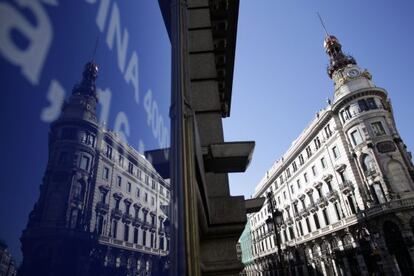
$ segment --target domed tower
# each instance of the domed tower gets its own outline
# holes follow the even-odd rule
[[[386,90],[375,86],[370,73],[365,69],[360,68],[354,58],[343,53],[341,44],[335,36],[327,35],[324,42],[324,47],[329,57],[328,75],[334,82],[334,99],[332,103],[332,110],[337,116],[340,127],[355,161],[357,171],[365,184],[371,201],[375,203],[382,203],[392,199],[412,195],[414,188],[414,172],[410,154],[407,150],[397,130],[390,102]]]
[[[81,82],[73,88],[72,94],[67,102],[63,104],[61,115],[56,121],[52,123],[49,135],[49,156],[46,170],[40,190],[40,196],[31,213],[27,227],[24,231],[21,239],[24,258],[21,275],[48,275],[53,269],[53,265],[62,265],[49,262],[53,256],[57,259],[66,259],[56,257],[65,254],[72,254],[66,245],[71,243],[73,237],[78,243],[83,240],[78,238],[88,231],[88,206],[92,200],[93,194],[93,174],[99,136],[99,128],[96,113],[96,109],[98,101],[95,83],[98,71],[97,65],[93,62],[88,62],[85,66]],[[72,248],[76,248],[75,244],[71,244]]]

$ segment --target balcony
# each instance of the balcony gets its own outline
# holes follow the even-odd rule
[[[96,211],[100,213],[104,214],[108,213],[109,209],[109,204],[102,202],[98,202],[96,206]]]
[[[121,219],[122,215],[122,211],[119,209],[113,209],[111,214],[113,218],[117,219],[117,220]]]
[[[395,200],[381,204],[375,205],[359,214],[358,213],[358,217],[366,216],[367,217],[371,217],[375,216],[384,212],[391,212],[389,211],[396,212],[397,210],[404,209],[410,209],[414,208],[414,198],[407,198],[405,199]]]
[[[336,191],[332,190],[328,192],[325,197],[331,202],[335,202],[333,201],[337,200],[338,196],[338,193]]]
[[[353,186],[352,182],[348,180],[344,181],[343,183],[339,184],[339,187],[342,193],[346,194],[352,191],[354,187]]]
[[[318,209],[318,207],[316,203],[312,202],[308,205],[307,209],[309,209],[309,211],[313,213],[317,211]]]
[[[319,197],[316,203],[320,208],[323,208],[328,205],[328,201],[326,197],[322,196],[323,197]]]
[[[294,217],[296,221],[300,221],[302,217],[300,213],[300,212],[296,213],[295,213]]]

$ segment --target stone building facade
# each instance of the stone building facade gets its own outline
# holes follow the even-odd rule
[[[14,261],[11,254],[10,253],[7,246],[4,242],[0,240],[0,276],[15,276],[17,272],[17,269]]]
[[[359,67],[354,58],[344,54],[336,37],[329,35],[325,38],[324,47],[330,59],[328,74],[335,84],[334,100],[328,102],[328,106],[319,112],[311,123],[292,144],[291,148],[270,168],[255,190],[254,197],[266,197],[271,190],[273,196],[272,200],[279,210],[283,212],[283,223],[278,230],[281,242],[282,259],[278,263],[275,233],[269,231],[265,221],[272,215],[268,210],[268,202],[262,207],[261,211],[251,216],[248,222],[252,237],[253,260],[246,264],[247,275],[275,275],[283,270],[290,275],[375,275],[412,275],[414,268],[413,234],[414,228],[414,170],[411,157],[397,130],[389,97],[385,90],[374,85],[370,72]]]
[[[99,125],[96,114],[97,96],[95,85],[98,69],[94,61],[86,64],[81,83],[75,87],[68,101],[64,103],[60,117],[51,125],[49,137],[49,159],[40,190],[40,196],[30,215],[28,224],[21,237],[24,260],[18,275],[145,275],[154,273],[153,269],[159,268],[169,249],[169,237],[165,230],[168,213],[170,182],[162,177],[145,157],[123,141],[118,134],[110,131]]]

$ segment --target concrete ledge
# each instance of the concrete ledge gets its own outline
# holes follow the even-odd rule
[[[209,6],[205,8],[195,9],[189,9],[188,12],[188,27],[189,29],[198,28],[206,28],[211,27],[210,12]]]
[[[203,154],[205,167],[206,171],[211,172],[219,173],[236,172],[244,172],[247,168],[251,160],[255,144],[252,140],[247,142],[226,142],[218,144],[211,144],[207,147],[203,148]]]
[[[199,53],[195,54],[190,54],[190,76],[191,80],[195,80],[214,79],[217,77],[215,61],[215,57],[214,53]]]

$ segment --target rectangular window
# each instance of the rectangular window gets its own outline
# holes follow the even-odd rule
[[[287,168],[285,172],[286,174],[286,178],[289,178],[291,176],[290,169],[291,168]]]
[[[156,183],[154,179],[150,182],[152,182],[152,189],[156,189]]]
[[[128,224],[125,224],[124,229],[124,241],[127,241],[128,243],[129,239],[129,228]]]
[[[379,136],[387,134],[385,132],[385,130],[381,122],[375,122],[371,124],[373,133],[375,136]]]
[[[325,169],[326,167],[326,161],[324,157],[323,156],[320,160],[322,168]]]
[[[308,177],[307,173],[303,173],[305,174],[303,175],[305,183],[308,183]]]
[[[311,233],[311,228],[310,224],[309,219],[307,216],[305,220],[306,224],[308,233]]]
[[[334,205],[335,212],[337,217],[337,220],[341,220],[340,208],[338,202],[335,202]]]
[[[118,162],[121,167],[123,166],[124,158],[122,155],[119,155]]]
[[[298,191],[301,187],[300,179],[297,179],[297,185]]]
[[[320,229],[320,225],[319,220],[317,213],[316,212],[313,216],[316,228],[316,229]]]
[[[112,223],[112,237],[116,239],[117,237],[117,230],[118,224],[117,220],[113,220]]]
[[[131,191],[132,186],[130,182],[128,182],[127,185],[127,192],[130,193]]]
[[[138,228],[134,228],[134,243],[137,244],[138,242],[138,236],[139,232]]]
[[[80,168],[84,170],[88,170],[89,166],[89,161],[90,161],[89,157],[83,155],[81,158],[80,164]]]
[[[311,169],[312,169],[313,176],[317,176],[317,170],[315,165],[314,166],[313,165]]]
[[[287,191],[283,191],[283,195],[285,200],[287,199],[286,192]]]
[[[133,174],[133,171],[134,167],[132,163],[130,162],[129,161],[128,168],[128,172],[131,174]]]
[[[146,230],[143,230],[142,234],[144,235],[142,235],[143,239],[142,242],[143,246],[146,246]]]
[[[294,193],[294,186],[292,185],[290,186],[291,192],[293,195]]]
[[[367,104],[369,109],[377,109],[378,107],[374,99],[375,98],[368,98],[367,100]]]
[[[145,182],[148,186],[149,182],[149,176],[147,175],[145,175]]]
[[[304,235],[301,221],[298,221],[299,230],[300,236],[303,236]]]
[[[352,142],[354,145],[355,146],[361,144],[363,142],[362,139],[362,138],[358,130],[355,130],[351,132],[351,136]]]
[[[315,149],[318,150],[320,148],[321,144],[319,137],[317,137],[314,139]]]
[[[109,168],[105,167],[104,166],[103,174],[103,178],[107,180],[109,179]]]
[[[327,209],[326,208],[322,210],[323,215],[325,223],[326,226],[330,224],[329,217],[327,211]]]
[[[293,170],[293,172],[296,172],[297,170],[297,166],[295,161],[294,160],[292,164]]]
[[[145,202],[148,202],[148,195],[149,194],[145,193],[144,198]]]
[[[332,134],[332,132],[330,128],[330,127],[329,123],[324,129],[326,138],[329,138]]]
[[[335,159],[339,158],[340,156],[339,150],[338,150],[337,146],[335,146],[332,148],[332,152]]]
[[[310,146],[307,146],[306,149],[307,156],[309,159],[312,155],[312,152]]]
[[[136,197],[139,198],[140,196],[140,190],[141,189],[137,188]]]
[[[358,100],[358,105],[361,112],[366,111],[369,109],[367,104],[365,100],[363,98],[362,100]]]
[[[108,144],[107,146],[106,151],[106,157],[110,159],[112,159],[112,146],[111,148]]]
[[[289,231],[290,237],[291,239],[295,239],[295,237],[294,232],[292,227],[289,227]]]
[[[155,198],[153,197],[151,197],[151,205],[154,206],[155,204]]]
[[[304,159],[302,154],[300,154],[299,157],[299,164],[302,165],[304,164]]]

